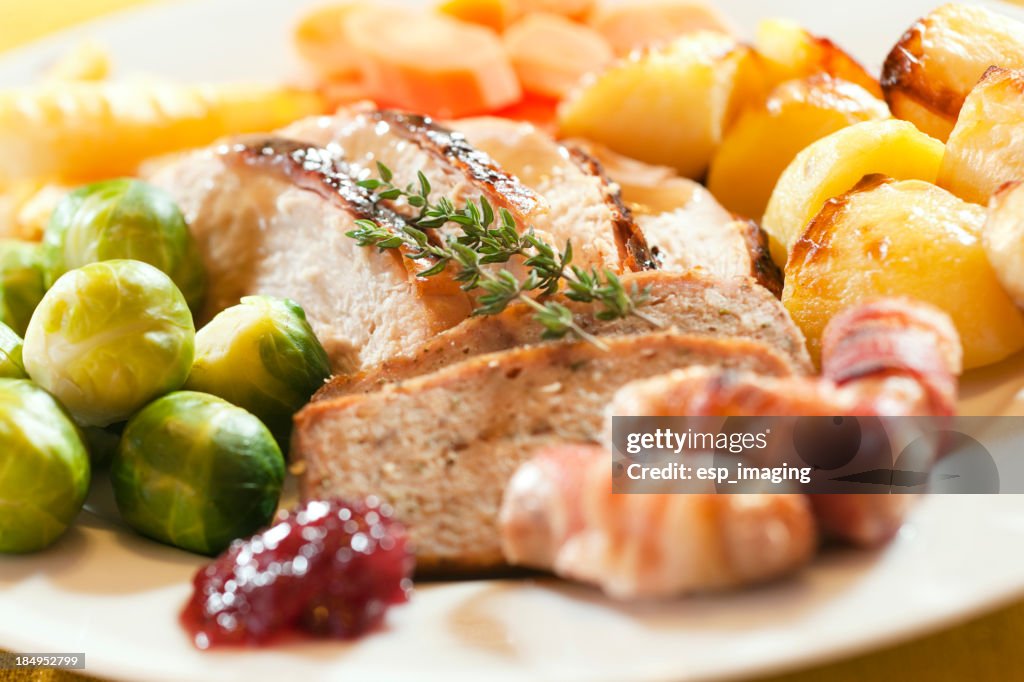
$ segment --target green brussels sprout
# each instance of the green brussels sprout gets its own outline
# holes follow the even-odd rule
[[[46,291],[45,268],[40,247],[35,243],[12,240],[0,240],[0,322],[5,323],[20,335],[24,335],[31,317]]]
[[[170,279],[154,267],[138,261],[114,260],[89,265],[63,275],[44,297],[31,322],[24,341],[23,360],[28,375],[62,402],[81,426],[105,426],[126,419],[150,401],[181,387],[187,378],[194,356],[194,325],[186,301]]]
[[[82,187],[68,194],[57,206],[52,214],[43,238],[50,284],[66,272],[94,262],[118,259],[130,259],[145,262],[161,270],[173,280],[185,297],[192,311],[200,311],[205,294],[206,278],[200,253],[181,212],[171,196],[159,188],[135,179],[118,179],[99,182]]]
[[[22,351],[23,343],[20,337],[6,325],[0,322],[0,378],[11,378],[16,379],[27,378],[22,361]]]
[[[234,539],[249,535],[269,523],[277,507],[285,474],[285,459],[269,431],[255,416],[219,398],[201,393],[183,391],[166,396],[149,405],[129,421],[110,469],[116,503],[125,521],[143,535],[196,553],[214,555],[224,550]]]
[[[124,424],[118,424],[106,428],[94,427],[82,427],[81,431],[90,457],[91,464],[94,470],[107,466],[112,460],[119,445]]]
[[[87,452],[76,427],[58,403],[44,390],[27,380],[0,379],[0,511],[0,553],[32,552],[47,547],[63,534],[83,506],[90,480],[90,466]]]
[[[196,358],[185,388],[216,395],[256,415],[268,426],[283,450],[287,451],[294,415],[324,383],[330,374],[328,357],[306,319],[303,309],[293,301],[262,296],[244,297],[241,304],[223,311],[198,332],[196,338]]]

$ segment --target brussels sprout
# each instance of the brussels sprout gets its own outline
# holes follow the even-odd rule
[[[197,333],[195,362],[186,385],[187,389],[214,394],[253,413],[268,426],[283,450],[287,451],[293,416],[323,384],[330,374],[328,357],[307,321],[303,309],[293,301],[262,296],[243,298],[241,304],[223,311]]]
[[[47,547],[63,534],[82,507],[89,486],[90,466],[87,451],[74,424],[56,401],[44,390],[27,380],[0,379],[0,511],[0,552],[9,553],[31,552]]]
[[[194,312],[201,308],[206,286],[205,272],[199,251],[181,212],[170,195],[156,187],[135,179],[116,179],[90,184],[68,194],[55,208],[45,232],[43,241],[48,269],[49,284],[67,271],[95,262],[117,259],[131,259],[145,262],[161,270],[173,280],[185,297]]]
[[[24,342],[23,361],[29,376],[61,401],[81,426],[103,426],[124,420],[150,401],[183,386],[194,358],[194,325],[187,304],[171,280],[156,268],[138,261],[112,260],[86,266],[63,275],[45,296],[32,319]]]
[[[0,321],[0,378],[11,378],[16,379],[27,378],[22,361],[22,350],[23,342],[14,331]]]
[[[1,240],[0,245],[0,322],[5,323],[21,336],[25,333],[32,314],[46,291],[45,274],[42,253],[38,245],[33,243],[14,240]]]
[[[82,427],[81,431],[90,457],[91,464],[94,470],[107,466],[112,460],[119,445],[124,425],[123,423],[105,428],[95,427]]]
[[[142,534],[171,545],[202,554],[214,555],[225,549],[232,540],[249,535],[270,522],[277,506],[285,474],[285,460],[268,429],[253,415],[217,397],[195,392],[177,392],[155,401],[130,419],[110,469],[116,503],[125,521]]]

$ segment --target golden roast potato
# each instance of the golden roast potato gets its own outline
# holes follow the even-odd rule
[[[821,334],[832,317],[850,306],[881,296],[906,296],[934,304],[951,315],[963,342],[965,369],[976,368],[997,362],[1024,348],[1024,316],[1003,289],[985,253],[981,238],[986,211],[928,183],[916,180],[898,181],[878,175],[865,178],[853,191],[829,201],[794,246],[787,267],[783,303],[806,335],[813,358],[819,358]]]
[[[1024,71],[991,67],[968,96],[947,144],[938,184],[965,200],[985,205],[997,189],[1007,182],[1024,178]]]
[[[883,97],[879,82],[852,57],[829,39],[815,36],[795,22],[784,19],[767,19],[758,24],[755,40],[755,49],[765,62],[770,83],[776,85],[789,80],[798,79],[822,73],[860,85],[877,97]]]
[[[763,227],[771,238],[773,256],[780,265],[784,265],[790,248],[803,232],[809,221],[817,215],[826,201],[847,192],[866,175],[879,173],[899,179],[918,179],[933,183],[937,179],[944,148],[942,143],[920,132],[909,122],[891,119],[859,123],[845,128],[815,142],[799,153],[782,174],[772,193],[763,220]]]
[[[702,177],[730,125],[745,107],[763,97],[763,68],[752,49],[723,34],[705,31],[685,36],[667,46],[636,54],[618,63],[603,73],[591,77],[561,105],[559,113],[560,134],[564,137],[581,137],[602,144],[616,152],[649,163],[672,167],[691,179]]]
[[[765,104],[748,110],[728,133],[712,161],[707,186],[726,208],[746,217],[760,220],[779,177],[800,151],[815,141],[857,122],[890,118],[886,104],[860,86],[825,74],[819,74],[797,80],[787,81],[773,90]]]
[[[993,65],[1011,68],[1024,68],[1024,24],[976,5],[946,4],[921,19],[906,32],[890,53],[884,65],[881,80],[885,95],[894,116],[912,122],[929,135],[945,141],[953,129],[965,98],[988,68]]]

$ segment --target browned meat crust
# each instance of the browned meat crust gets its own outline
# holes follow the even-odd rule
[[[313,192],[338,206],[358,219],[371,221],[394,233],[399,233],[405,224],[399,215],[376,202],[370,193],[348,174],[345,162],[327,150],[292,140],[280,138],[267,138],[262,140],[231,145],[222,154],[226,161],[236,161],[249,167],[275,173],[302,189]],[[403,248],[389,252],[400,261],[419,290],[423,291],[455,293],[460,287],[450,276],[420,278],[417,273],[430,267],[437,261],[427,258],[415,261],[405,257],[407,250]]]
[[[369,114],[374,118],[390,126],[394,133],[431,152],[462,172],[470,181],[483,189],[488,190],[488,194],[519,218],[525,219],[543,203],[535,192],[497,166],[491,158],[468,143],[463,135],[440,126],[429,117],[389,110],[380,110]]]
[[[756,222],[751,220],[745,220],[745,235],[751,257],[752,269],[751,276],[761,285],[770,291],[776,298],[781,299],[783,291],[784,281],[783,272],[771,257],[768,236]]]
[[[567,148],[574,163],[586,173],[600,179],[605,191],[605,201],[613,213],[617,244],[619,248],[620,261],[623,265],[623,270],[640,271],[658,269],[658,264],[648,245],[644,235],[634,220],[632,213],[623,201],[622,193],[606,174],[602,165],[597,159],[578,147],[571,146]]]

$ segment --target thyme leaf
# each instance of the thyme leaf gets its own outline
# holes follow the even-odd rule
[[[605,343],[579,326],[571,309],[555,301],[543,300],[561,291],[571,301],[598,306],[597,319],[609,321],[636,316],[656,327],[661,326],[639,310],[650,300],[650,290],[636,285],[628,289],[612,270],[583,269],[573,264],[573,247],[569,240],[560,252],[536,235],[532,227],[522,231],[512,213],[500,206],[497,210],[485,197],[458,207],[447,196],[431,201],[432,187],[426,176],[418,171],[416,183],[404,188],[393,185],[393,172],[382,163],[377,163],[378,177],[360,181],[359,185],[373,194],[375,201],[404,201],[418,212],[396,232],[369,220],[355,221],[356,229],[346,234],[362,247],[374,247],[382,251],[402,248],[411,260],[433,260],[432,265],[416,274],[425,278],[437,276],[453,268],[453,279],[467,292],[478,292],[474,316],[498,315],[515,302],[521,302],[536,310],[535,319],[543,328],[543,339],[561,339],[570,334],[606,350]],[[514,259],[520,259],[527,273],[521,280],[510,269],[487,267],[509,264]],[[443,237],[431,233],[446,227],[451,227]]]

